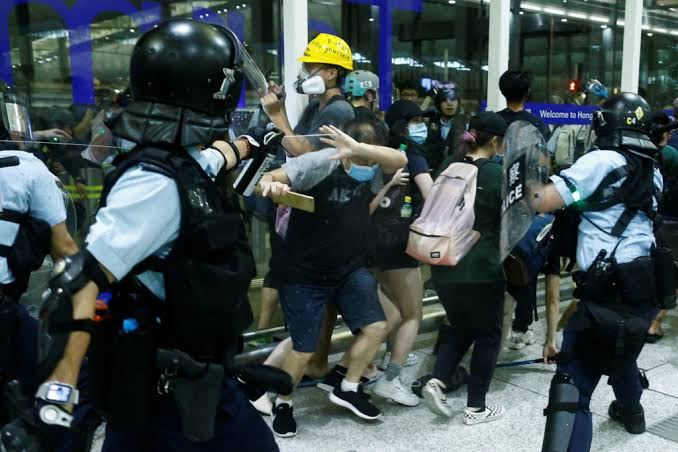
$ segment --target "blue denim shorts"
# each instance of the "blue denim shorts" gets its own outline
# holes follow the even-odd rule
[[[285,284],[281,286],[279,293],[284,314],[293,343],[293,349],[299,352],[310,353],[315,351],[318,343],[322,323],[326,310],[326,306],[330,303],[334,303],[352,332],[356,335],[363,327],[385,320],[385,315],[379,301],[377,291],[377,282],[368,270],[363,267],[350,274],[336,286],[326,286],[299,284]]]

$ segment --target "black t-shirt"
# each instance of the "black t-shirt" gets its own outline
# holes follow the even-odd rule
[[[291,211],[287,232],[284,239],[281,259],[286,263],[281,268],[282,276],[287,284],[336,285],[356,269],[367,265],[370,220],[369,204],[380,187],[382,179],[380,170],[372,181],[360,182],[348,176],[340,161],[328,159],[337,152],[333,149],[324,149],[305,154],[290,161],[282,166],[290,180],[292,190],[313,196],[315,200],[315,213],[310,213],[295,209]]]
[[[529,112],[525,110],[515,112],[507,108],[497,113],[506,121],[508,127],[514,122],[519,120],[526,121],[534,125],[543,135],[545,140],[549,140],[550,132],[548,128],[541,119]]]

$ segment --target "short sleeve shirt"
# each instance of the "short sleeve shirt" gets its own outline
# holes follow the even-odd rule
[[[601,211],[583,213],[579,228],[577,252],[578,265],[583,270],[587,270],[601,249],[606,249],[609,256],[617,246],[615,256],[618,263],[626,263],[636,258],[649,255],[655,240],[652,221],[640,210],[629,224],[621,239],[612,235],[610,232],[626,208],[621,203]],[[625,158],[617,152],[606,150],[597,150],[588,153],[581,157],[569,168],[561,172],[559,176],[552,176],[551,179],[567,207],[579,199],[584,200],[593,194],[607,174],[627,164]],[[663,182],[659,169],[654,170],[654,186],[661,193]],[[623,184],[625,177],[611,186],[617,188]],[[573,193],[565,180],[575,189]]]
[[[144,170],[140,165],[127,170],[117,181],[108,195],[105,208],[100,209],[86,239],[88,251],[119,280],[123,279],[135,266],[151,255],[166,257],[178,236],[180,228],[181,209],[178,189],[174,180],[161,174]],[[203,151],[194,149],[187,151],[213,179],[224,165],[224,156],[216,149],[207,149]],[[158,297],[164,300],[165,294],[163,277],[160,273],[148,271],[138,275],[138,279]]]
[[[19,158],[19,165],[0,168],[0,208],[26,213],[35,218],[46,222],[52,227],[66,220],[66,211],[62,193],[56,182],[56,178],[38,158],[29,153],[21,151],[1,151],[0,158],[15,156]],[[11,246],[14,242],[19,228],[18,224],[0,220],[0,245]],[[0,284],[8,284],[14,281],[14,277],[8,267],[6,258],[0,257]]]
[[[352,105],[343,99],[332,100],[321,110],[319,110],[320,105],[318,100],[314,98],[308,105],[304,111],[297,125],[294,129],[294,133],[298,135],[307,135],[318,134],[321,126],[326,125],[332,125],[338,127],[342,127],[344,123],[354,118],[355,114]],[[323,145],[319,137],[309,137],[308,140],[313,144],[315,149],[321,149]]]

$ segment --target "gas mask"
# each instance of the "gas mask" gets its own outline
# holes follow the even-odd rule
[[[309,74],[304,68],[302,68],[295,83],[295,89],[299,94],[314,95],[319,95],[324,94],[326,90],[325,83],[322,77],[316,74],[323,68],[317,70],[313,74]]]

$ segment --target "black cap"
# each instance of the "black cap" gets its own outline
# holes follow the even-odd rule
[[[498,114],[491,111],[485,111],[471,117],[468,128],[486,132],[498,136],[504,136],[507,129],[507,122]]]
[[[407,100],[399,100],[394,102],[385,114],[385,121],[389,128],[392,128],[399,121],[408,121],[413,118],[418,116],[429,117],[433,116],[436,113],[432,110],[424,111],[414,102]]]

